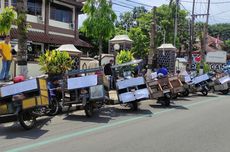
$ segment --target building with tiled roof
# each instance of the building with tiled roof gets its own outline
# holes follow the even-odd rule
[[[34,53],[38,55],[44,52],[44,50],[57,48],[59,45],[66,44],[72,44],[78,47],[91,47],[91,45],[84,41],[79,38],[78,23],[78,19],[80,14],[82,14],[81,10],[83,6],[83,0],[28,0],[27,3],[28,10],[27,17],[27,22],[32,26],[29,28],[28,39],[31,43],[32,49]],[[0,10],[7,6],[16,6],[17,0],[1,0],[0,5]],[[13,25],[11,32],[11,38],[16,40],[17,43],[17,27]]]

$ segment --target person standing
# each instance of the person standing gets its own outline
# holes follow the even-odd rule
[[[0,75],[0,81],[4,81],[9,80],[10,76],[9,77],[9,72],[12,60],[11,46],[10,41],[10,36],[8,35],[4,37],[4,41],[0,42],[0,53],[2,57],[2,69]]]
[[[114,80],[114,76],[112,68],[112,66],[114,62],[115,61],[111,59],[109,63],[107,63],[104,67],[104,73],[107,77],[108,75],[110,85],[110,89],[111,89],[115,88]]]
[[[111,59],[109,63],[107,63],[104,67],[104,73],[105,75],[109,75],[112,76],[113,75],[112,68],[111,68],[114,62],[112,59]]]

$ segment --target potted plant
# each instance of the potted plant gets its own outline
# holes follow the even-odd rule
[[[39,58],[39,64],[41,67],[41,71],[45,72],[50,77],[56,76],[60,76],[64,74],[66,71],[71,70],[72,66],[74,61],[71,59],[70,55],[66,52],[62,52],[57,50],[53,50],[51,51],[47,50],[46,53],[42,54]]]
[[[134,59],[133,53],[127,50],[122,50],[117,54],[116,58],[116,62],[117,64],[121,64],[133,61]],[[131,65],[129,66],[121,67],[117,69],[119,71],[119,75],[123,75],[125,73],[123,72],[129,71],[131,72],[135,69],[133,68],[137,65]]]

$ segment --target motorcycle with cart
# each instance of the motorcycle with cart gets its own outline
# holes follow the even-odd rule
[[[210,76],[209,78],[208,74],[205,74],[191,78],[191,76],[190,75],[186,75],[182,77],[182,76],[180,77],[181,81],[182,82],[184,87],[184,92],[180,95],[184,96],[188,96],[190,93],[194,93],[201,92],[203,96],[207,96],[209,91],[210,91],[210,89],[208,85],[208,81],[210,80]]]
[[[59,111],[61,111],[64,107],[68,107],[68,114],[70,110],[70,108],[75,106],[76,110],[84,110],[87,117],[92,117],[95,109],[98,109],[102,107],[108,98],[108,83],[105,77],[102,73],[103,73],[103,68],[98,67],[98,68],[87,69],[77,70],[68,71],[63,77],[60,81],[61,91],[61,101],[59,98]],[[94,74],[97,73],[99,74]]]
[[[34,128],[36,125],[36,120],[38,117],[45,116],[55,115],[58,107],[58,102],[55,100],[50,100],[49,96],[49,92],[46,79],[47,78],[41,77],[39,78],[38,78],[27,80],[17,83],[13,84],[5,85],[0,88],[0,113],[1,117],[7,117],[12,115],[16,116],[20,124],[24,129],[28,130]]]
[[[147,77],[146,76],[146,81],[150,95],[151,99],[157,99],[157,103],[161,104],[162,106],[166,106],[166,107],[170,106],[172,94],[173,92],[173,87],[170,82],[168,77],[161,77],[157,76],[157,73],[152,73],[151,76]]]
[[[146,85],[145,80],[143,76],[140,76],[134,77],[132,73],[132,66],[135,65],[136,65],[142,62],[142,60],[135,60],[130,62],[129,62],[112,66],[112,68],[114,72],[115,77],[116,91],[119,103],[124,106],[128,106],[129,107],[133,110],[135,111],[138,110],[138,103],[141,101],[149,98],[149,92]]]

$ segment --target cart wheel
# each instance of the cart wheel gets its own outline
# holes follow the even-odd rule
[[[229,89],[225,90],[220,91],[223,92],[221,93],[225,95],[229,93]]]
[[[54,116],[56,115],[60,112],[60,108],[59,103],[57,99],[52,99],[52,100],[49,105],[50,110],[48,114],[46,115],[50,116]]]
[[[133,101],[132,104],[132,109],[133,111],[137,111],[138,109],[138,102],[137,101]]]
[[[169,107],[170,105],[170,98],[165,98],[164,101],[166,107]]]
[[[201,91],[201,92],[203,96],[207,96],[208,95],[208,91],[206,90],[205,90]]]
[[[33,114],[29,111],[21,111],[21,113],[20,111],[18,115],[18,119],[20,123],[20,124],[25,130],[29,130],[35,127],[36,121],[36,117],[32,115]]]
[[[189,96],[189,90],[187,89],[181,94],[185,97]]]
[[[93,107],[91,103],[87,103],[84,107],[85,113],[87,117],[92,117],[93,115]]]
[[[178,95],[176,94],[172,94],[171,98],[174,100],[176,100],[178,97]]]

